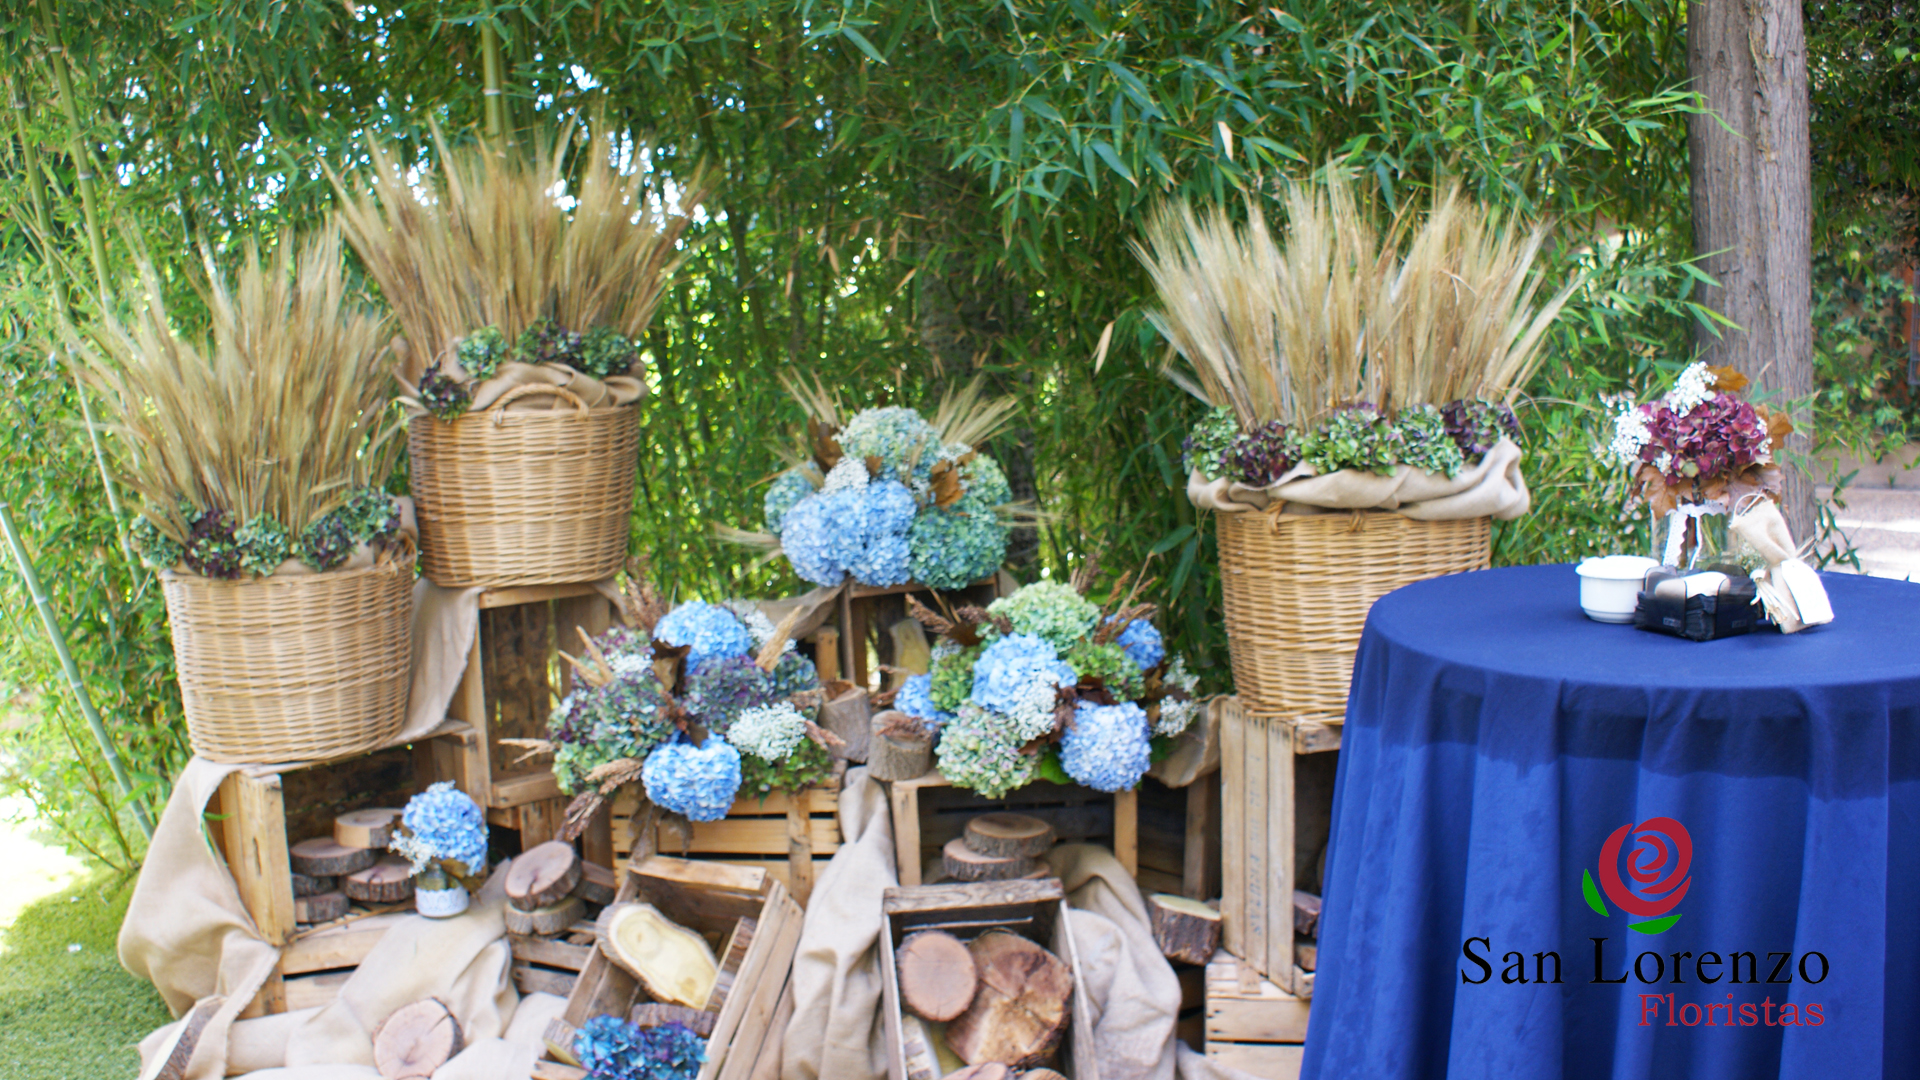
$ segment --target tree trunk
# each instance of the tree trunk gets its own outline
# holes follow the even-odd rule
[[[1736,323],[1735,329],[1696,327],[1696,343],[1709,364],[1734,366],[1777,403],[1806,398],[1812,391],[1810,266],[1811,214],[1808,83],[1801,5],[1795,0],[1692,0],[1688,7],[1689,73],[1709,112],[1689,119],[1689,147],[1695,248],[1704,271],[1720,284],[1703,289],[1703,302]],[[1786,478],[1782,509],[1797,542],[1814,536],[1812,476],[1784,460]],[[1794,416],[1799,429],[1787,444],[1789,455],[1810,452],[1805,411]]]

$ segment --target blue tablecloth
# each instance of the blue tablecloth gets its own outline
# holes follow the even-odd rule
[[[1703,644],[1584,619],[1571,566],[1501,568],[1429,581],[1398,590],[1373,606],[1357,656],[1337,779],[1316,984],[1303,1076],[1307,1080],[1550,1077],[1850,1080],[1920,1076],[1920,585],[1827,574],[1836,623],[1789,637],[1771,631]],[[1634,887],[1634,869],[1678,862],[1678,832],[1691,838],[1691,861],[1671,928],[1649,935],[1605,888],[1602,848],[1623,825],[1630,827],[1613,871],[1617,887]],[[1582,894],[1585,873],[1594,877],[1603,918]],[[1740,961],[1735,984],[1725,963],[1732,953],[1756,954]],[[1630,904],[1646,909],[1656,896],[1629,892]],[[1785,1003],[1794,1019],[1821,1023],[1780,1026]]]

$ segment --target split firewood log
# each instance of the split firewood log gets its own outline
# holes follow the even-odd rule
[[[1053,1054],[1063,1037],[1070,1017],[1069,1006],[1074,989],[1071,971],[1064,962],[1034,942],[1008,930],[988,930],[968,945],[980,980],[972,1005],[946,1027],[947,1042],[961,1059],[972,1066],[994,1061],[1015,1068],[1037,1068]]]
[[[550,936],[560,934],[584,916],[585,910],[584,902],[578,896],[566,896],[555,902],[529,911],[523,911],[510,904],[501,909],[508,933],[524,936]]]
[[[967,1067],[948,1075],[946,1080],[1013,1080],[1014,1072],[1004,1064],[995,1061]]]
[[[706,1012],[717,1015],[724,1007],[726,1001],[733,991],[738,975],[745,963],[746,956],[751,947],[757,927],[757,919],[743,917],[737,920],[721,953],[713,987],[704,1006]]]
[[[1019,1074],[1018,1080],[1068,1080],[1063,1074],[1050,1068],[1044,1068],[1027,1071]]]
[[[597,924],[598,949],[612,962],[636,978],[655,1000],[703,1009],[717,980],[718,963],[706,941],[697,933],[670,921],[650,903],[621,903],[604,909]]]
[[[309,924],[327,922],[347,915],[350,904],[347,895],[337,890],[308,896],[296,896],[294,900],[295,922]]]
[[[630,1021],[638,1027],[646,1028],[660,1026],[670,1023],[678,1023],[704,1038],[711,1036],[717,1017],[715,1012],[678,1005],[655,1002],[644,1002],[633,1005],[629,1015]]]
[[[336,877],[354,873],[372,866],[379,856],[372,849],[348,847],[339,843],[331,837],[316,837],[293,844],[289,851],[290,864],[294,872],[312,877]]]
[[[342,846],[383,850],[388,847],[401,816],[401,810],[388,808],[367,808],[346,813],[335,817],[333,827],[333,839]]]
[[[1223,924],[1220,913],[1202,902],[1185,897],[1168,894],[1153,894],[1148,901],[1152,933],[1164,956],[1174,961],[1203,966],[1211,961],[1220,944]]]
[[[1296,939],[1294,946],[1295,964],[1303,971],[1311,973],[1317,970],[1317,941],[1310,939]]]
[[[536,846],[513,859],[508,869],[504,887],[510,905],[523,911],[530,911],[556,903],[572,892],[583,874],[581,862],[571,844],[552,839]]]
[[[573,890],[575,894],[590,904],[605,905],[613,902],[617,895],[618,881],[615,871],[583,859],[580,863],[581,875]]]
[[[906,1080],[940,1080],[944,1073],[926,1025],[919,1018],[909,1013],[901,1016],[900,1028]]]
[[[402,902],[412,897],[414,890],[411,866],[407,860],[396,857],[389,857],[380,860],[370,867],[347,876],[341,880],[341,889],[350,898],[366,903],[390,904]]]
[[[927,930],[906,937],[896,955],[898,985],[902,1001],[906,1008],[925,1019],[938,1022],[950,1021],[966,1010],[973,1000],[978,979],[973,960],[964,943],[943,931]]]
[[[980,854],[1004,858],[1032,858],[1045,854],[1055,843],[1055,831],[1047,821],[1026,815],[1003,812],[993,812],[972,817],[965,826],[965,839],[967,846]]]
[[[383,1080],[410,1080],[429,1077],[461,1050],[463,1042],[460,1026],[448,1007],[438,999],[428,998],[407,1005],[388,1016],[375,1030],[373,1036],[374,1065]]]
[[[1293,894],[1294,922],[1296,935],[1311,938],[1317,937],[1317,927],[1322,909],[1322,897],[1300,890],[1295,890]]]
[[[1009,880],[1026,876],[1035,869],[1033,860],[1026,857],[1002,857],[984,854],[972,849],[962,837],[948,842],[942,849],[942,863],[945,874],[953,880],[965,882]]]
[[[932,770],[933,740],[923,723],[907,714],[890,709],[874,714],[871,719],[871,740],[868,745],[867,763],[870,777],[886,781],[914,780]]]
[[[871,704],[867,692],[849,682],[837,681],[828,685],[829,699],[820,707],[818,725],[838,737],[843,745],[832,750],[832,755],[856,763],[867,762],[870,752],[871,730]]]
[[[333,877],[316,877],[297,872],[291,873],[293,893],[296,897],[311,896],[337,890],[337,879]]]

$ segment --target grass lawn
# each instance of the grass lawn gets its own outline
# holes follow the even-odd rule
[[[65,890],[26,906],[0,937],[0,1072],[9,1080],[115,1080],[137,1076],[139,1061],[134,1047],[141,1037],[172,1018],[153,987],[127,973],[116,959],[115,940],[133,888],[133,878],[102,872],[81,878]]]

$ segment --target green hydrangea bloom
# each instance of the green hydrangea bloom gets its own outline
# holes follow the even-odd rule
[[[456,358],[461,368],[470,379],[482,381],[494,377],[501,363],[511,351],[511,345],[497,326],[487,326],[471,332],[461,339],[455,347]]]
[[[995,504],[980,492],[970,491],[950,508],[925,507],[916,515],[908,533],[909,570],[913,580],[938,589],[955,589],[964,587],[994,572],[1004,559],[1010,529],[992,509]]]
[[[292,554],[292,541],[286,529],[275,519],[268,515],[256,515],[235,531],[235,541],[240,549],[240,566],[244,573],[261,576],[271,575]]]
[[[1030,634],[1040,637],[1062,653],[1066,653],[1090,634],[1100,617],[1100,609],[1083,597],[1069,585],[1055,581],[1040,581],[1023,587],[1009,596],[995,600],[988,608],[989,613],[1009,619],[1016,634]],[[998,636],[989,624],[982,631],[989,636]]]
[[[130,529],[131,539],[143,563],[156,570],[171,569],[179,563],[184,555],[184,547],[163,532],[144,513],[134,516]]]
[[[937,750],[937,764],[941,773],[956,787],[975,791],[989,798],[997,798],[1032,781],[1037,777],[1038,756],[1021,752],[1021,745],[1007,728],[1007,719],[968,703],[961,708],[954,720],[943,726]]]
[[[1400,431],[1370,405],[1361,404],[1337,410],[1326,417],[1303,437],[1301,456],[1323,474],[1350,468],[1386,475],[1391,474],[1399,463],[1405,446]]]
[[[943,712],[955,713],[969,697],[972,689],[974,664],[984,649],[983,644],[960,649],[944,656],[936,654],[930,671],[931,681],[930,697],[935,707]]]
[[[1240,432],[1237,417],[1230,408],[1220,407],[1212,409],[1196,423],[1183,443],[1183,461],[1187,470],[1197,470],[1209,481],[1216,480],[1228,475],[1227,456]]]
[[[1401,410],[1396,420],[1405,447],[1400,454],[1400,461],[1417,469],[1453,478],[1465,467],[1465,458],[1458,444],[1447,430],[1446,421],[1441,410],[1431,405],[1421,404]]]
[[[752,754],[741,754],[742,781],[739,790],[739,798],[763,797],[775,791],[791,793],[825,782],[832,774],[833,766],[829,753],[810,738],[802,740],[793,752],[778,763],[770,763]]]
[[[1135,700],[1145,693],[1145,678],[1139,666],[1128,657],[1122,647],[1112,642],[1097,644],[1087,638],[1064,653],[1063,658],[1081,678],[1100,678],[1108,690],[1119,700]]]

